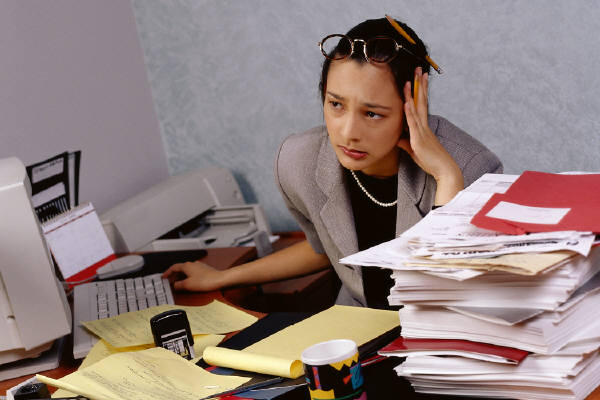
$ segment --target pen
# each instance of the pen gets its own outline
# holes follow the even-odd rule
[[[413,93],[413,97],[414,101],[415,109],[417,108],[418,95],[419,87],[419,81],[418,77],[415,77],[414,82]]]
[[[384,360],[388,358],[385,356],[379,355],[377,354],[373,356],[363,360],[361,363],[361,367],[365,367],[370,365],[375,364]]]
[[[240,393],[247,391],[265,387],[283,381],[283,377],[276,377],[269,379],[250,385],[244,386],[218,393],[205,397],[199,400],[204,400],[217,399],[222,396],[232,395]]]
[[[410,43],[414,45],[416,43],[413,38],[404,31],[404,30],[393,18],[386,14],[385,16],[388,21],[394,28],[401,35]],[[428,63],[440,74],[443,72],[439,66],[427,55],[426,54],[425,58]]]

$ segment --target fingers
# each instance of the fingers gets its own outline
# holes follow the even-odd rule
[[[189,271],[190,263],[179,263],[173,265],[166,270],[162,275],[163,278],[167,278],[172,283],[174,290],[187,290],[191,282],[190,269]]]
[[[208,291],[215,290],[220,288],[220,278],[223,271],[217,271],[212,267],[201,262],[198,261],[194,262],[189,262],[174,264],[161,275],[169,280],[175,290],[198,291]]]
[[[186,279],[174,281],[173,284],[173,288],[176,290],[185,290],[189,289],[187,287],[189,278],[186,278]]]
[[[181,283],[190,279],[192,271],[192,263],[187,262],[183,263],[174,264],[170,267],[164,272],[163,271],[162,277],[168,279],[173,285],[175,289],[181,286]]]
[[[162,278],[167,278],[167,279],[172,276],[176,276],[176,274],[182,272],[184,264],[178,263],[180,264],[175,264],[168,268],[167,270],[162,273]]]
[[[420,66],[415,69],[414,82],[415,85],[414,90],[411,90],[412,85],[410,81],[406,83],[404,89],[404,94],[405,100],[404,109],[406,118],[410,131],[411,137],[413,138],[417,135],[424,133],[424,129],[428,126],[428,73],[423,74]]]

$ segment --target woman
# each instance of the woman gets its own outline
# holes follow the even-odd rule
[[[388,309],[387,297],[392,283],[389,271],[376,268],[364,268],[339,264],[340,258],[393,238],[417,222],[434,207],[447,203],[464,187],[486,172],[502,173],[502,165],[496,156],[476,140],[441,117],[428,115],[428,74],[432,62],[423,43],[409,27],[396,21],[410,38],[403,37],[387,19],[364,21],[344,35],[330,35],[319,44],[325,57],[320,85],[325,125],[287,138],[280,147],[275,165],[275,176],[284,200],[306,235],[307,240],[252,262],[224,271],[218,271],[200,262],[173,265],[162,275],[173,280],[181,275],[186,278],[174,282],[174,289],[207,291],[235,285],[254,284],[289,278],[318,271],[332,265],[342,282],[336,303]],[[413,98],[411,80],[419,89]]]

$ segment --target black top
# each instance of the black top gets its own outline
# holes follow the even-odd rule
[[[395,238],[396,218],[396,206],[383,207],[374,203],[359,187],[349,170],[345,170],[345,176],[348,184],[358,242],[358,246],[361,251],[376,245]],[[384,309],[398,309],[398,307],[390,307],[387,298],[393,285],[393,280],[389,269],[374,267],[362,267],[363,287],[368,307]],[[354,171],[364,188],[377,200],[384,203],[393,202],[397,197],[397,175],[386,178],[375,178],[364,174],[359,171]]]

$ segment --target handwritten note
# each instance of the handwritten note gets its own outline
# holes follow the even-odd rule
[[[122,352],[145,350],[156,346],[152,345],[148,345],[120,348],[115,348],[101,338],[92,348],[79,367],[79,370],[86,368],[111,355]],[[195,354],[202,355],[206,347],[217,346],[225,337],[225,335],[204,334],[206,335],[194,335],[194,348]],[[53,395],[53,397],[74,397],[77,395],[62,389],[58,389]],[[195,364],[199,361],[201,357],[198,357],[190,361]]]
[[[153,344],[138,346],[117,348],[112,346],[107,342],[102,339],[95,344],[80,365],[79,369],[85,368],[113,354],[122,352],[139,351],[155,347],[155,345]],[[194,344],[193,346],[195,354],[202,355],[206,347],[217,346],[225,337],[225,335],[205,334],[200,335],[194,335]],[[191,362],[195,363],[202,358],[198,357]]]
[[[568,208],[554,208],[527,206],[504,201],[500,201],[497,205],[488,212],[486,216],[510,221],[539,224],[550,224],[554,225],[559,223],[564,216],[572,209]]]
[[[144,310],[126,313],[114,317],[92,321],[84,322],[84,326],[96,335],[105,340],[114,347],[129,347],[150,344],[154,342],[150,328],[149,321],[155,315],[171,309],[181,309],[185,310],[189,321],[192,334],[223,334],[243,329],[255,322],[257,318],[236,308],[214,300],[211,304],[203,306],[186,306],[166,305],[154,307]]]
[[[223,376],[210,373],[170,351],[162,348],[152,348],[136,352],[124,352],[111,355],[100,361],[57,380],[40,375],[36,376],[39,381],[47,384],[95,399],[116,400],[126,399],[131,400],[194,400],[232,389],[247,382],[250,378],[244,378],[232,376]]]

